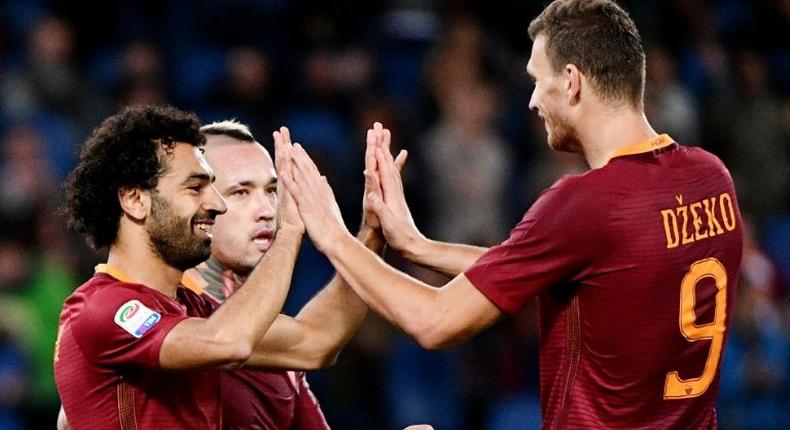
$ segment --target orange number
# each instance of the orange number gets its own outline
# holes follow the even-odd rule
[[[710,340],[711,344],[702,375],[696,378],[686,379],[681,379],[676,371],[672,371],[666,374],[664,393],[664,399],[680,399],[700,396],[707,390],[713,380],[717,370],[721,356],[725,330],[727,275],[725,268],[717,258],[707,258],[693,263],[682,281],[680,295],[680,310],[679,317],[680,331],[688,341]],[[717,289],[715,296],[715,316],[711,323],[700,325],[696,325],[695,301],[696,303],[695,289],[696,285],[705,278],[712,278],[715,282]]]

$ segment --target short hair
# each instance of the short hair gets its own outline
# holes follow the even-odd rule
[[[206,138],[199,132],[200,122],[194,113],[186,112],[167,106],[143,106],[127,108],[103,121],[92,133],[82,146],[78,163],[64,183],[66,199],[63,209],[69,226],[84,234],[91,245],[98,249],[111,245],[115,242],[122,209],[118,200],[118,191],[123,189],[138,188],[145,190],[154,189],[157,185],[159,177],[166,171],[166,160],[159,154],[171,152],[176,143],[185,143],[198,147],[204,144]]]
[[[635,24],[629,15],[614,0],[555,0],[550,4],[529,25],[529,36],[534,41],[539,35],[545,35],[547,56],[555,73],[561,71],[566,64],[574,64],[588,77],[594,89],[604,100],[611,101],[625,100],[635,107],[642,107],[645,82],[645,55],[641,39]]]
[[[241,141],[250,142],[255,142],[255,139],[248,126],[233,119],[229,120],[217,121],[200,127],[200,132],[205,135],[217,135],[230,137]]]

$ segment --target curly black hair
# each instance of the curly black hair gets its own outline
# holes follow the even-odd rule
[[[172,151],[176,141],[202,147],[206,139],[199,131],[201,123],[195,114],[167,106],[128,107],[103,121],[82,146],[78,164],[69,175],[64,184],[66,201],[63,210],[69,225],[86,236],[89,243],[96,249],[107,247],[116,240],[121,211],[118,199],[118,190],[131,188],[152,189],[156,187],[159,179],[166,169],[164,159],[160,157],[160,147],[167,152]]]

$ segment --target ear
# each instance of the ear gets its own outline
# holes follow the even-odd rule
[[[574,105],[578,103],[580,99],[583,76],[576,66],[573,64],[567,64],[565,67],[564,72],[566,79],[566,88],[565,86],[566,97],[568,98],[569,104]]]
[[[151,205],[151,200],[150,195],[139,188],[127,188],[123,189],[118,189],[118,195],[119,203],[124,214],[136,221],[143,221],[149,212]]]

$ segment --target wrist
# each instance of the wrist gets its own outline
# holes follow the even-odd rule
[[[358,241],[362,243],[367,248],[379,254],[382,252],[386,242],[380,228],[375,228],[367,224],[363,223],[356,237]]]
[[[430,250],[431,241],[421,234],[418,233],[412,236],[407,240],[405,245],[401,252],[404,257],[410,261],[417,263],[418,262],[424,261]]]
[[[280,225],[277,231],[276,238],[292,238],[297,240],[301,240],[304,234],[304,229],[292,224],[285,223]]]
[[[350,242],[356,242],[357,240],[345,229],[341,230],[339,229],[330,235],[327,242],[320,251],[326,255],[330,259],[342,254],[349,245]]]

